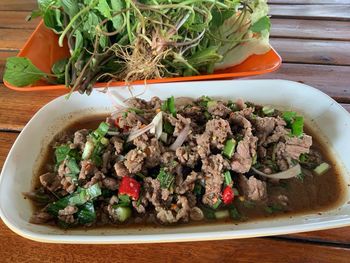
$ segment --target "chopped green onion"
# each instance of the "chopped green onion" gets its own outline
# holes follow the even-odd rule
[[[215,214],[215,218],[218,219],[222,219],[227,218],[231,215],[230,214],[228,210],[219,210],[221,211],[216,211]]]
[[[98,183],[97,183],[87,188],[80,188],[74,193],[70,196],[69,200],[69,204],[72,205],[81,205],[101,195],[101,189]]]
[[[202,188],[201,184],[197,183],[196,183],[193,190],[193,193],[198,196],[199,195],[201,195],[202,191],[203,186]]]
[[[313,171],[318,175],[322,175],[326,173],[331,167],[328,163],[324,162],[322,163],[316,167]]]
[[[232,182],[231,174],[230,171],[226,171],[224,174],[225,183],[226,185],[230,185]]]
[[[161,106],[161,110],[164,112],[166,112],[168,109],[168,100],[165,100]]]
[[[176,112],[175,101],[174,96],[170,96],[172,97],[168,98],[168,103],[167,101],[168,107],[168,109],[170,113],[174,116],[176,116]]]
[[[295,116],[296,116],[296,112],[290,111],[285,111],[282,116],[283,118],[287,123],[287,124],[291,124],[292,123]]]
[[[105,146],[109,144],[109,140],[107,138],[103,137],[102,137],[100,141],[104,146],[105,144]]]
[[[217,199],[219,200],[212,206],[214,208],[212,209],[217,209],[221,204],[222,203],[221,199]]]
[[[70,145],[62,145],[58,147],[55,150],[56,163],[59,164],[60,164],[68,157],[72,157],[76,159],[76,160],[80,160],[80,158],[79,153],[77,149],[72,149],[68,146]]]
[[[215,211],[212,209],[205,206],[201,206],[200,209],[201,209],[203,213],[205,218],[208,219],[213,219],[217,218],[215,216]]]
[[[236,139],[235,141],[232,137],[231,139],[228,139],[225,144],[223,151],[223,153],[226,157],[231,158],[235,150],[236,144]]]
[[[82,156],[83,161],[84,160],[86,160],[90,158],[94,150],[94,145],[91,141],[87,141],[85,144]]]
[[[131,217],[132,211],[130,207],[127,207],[116,205],[114,206],[113,207],[113,211],[115,216],[118,221],[123,222],[127,220],[127,219]]]
[[[72,174],[76,174],[80,173],[80,169],[76,162],[77,161],[73,158],[69,158],[68,157],[67,162],[66,164]]]
[[[296,116],[292,124],[292,133],[293,135],[298,137],[302,135],[303,134],[304,118],[301,116]]]
[[[98,128],[93,132],[94,138],[98,140],[106,135],[109,129],[109,124],[105,122],[101,122]]]
[[[270,115],[274,113],[275,109],[268,106],[264,106],[262,109],[262,112],[266,115]]]
[[[252,165],[255,165],[257,162],[257,154],[255,154],[252,159]]]

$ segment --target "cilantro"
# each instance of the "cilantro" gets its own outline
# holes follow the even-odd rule
[[[165,171],[164,168],[161,168],[157,177],[158,181],[159,180],[161,188],[168,189],[171,187],[175,179],[174,175],[171,174]]]

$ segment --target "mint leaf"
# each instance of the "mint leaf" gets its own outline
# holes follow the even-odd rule
[[[61,0],[61,2],[64,12],[68,14],[70,16],[71,20],[79,11],[78,1],[74,0]]]
[[[268,30],[269,32],[271,26],[270,19],[268,16],[265,16],[261,18],[252,25],[250,29],[251,29],[252,32],[260,32],[264,30]]]
[[[35,66],[32,63],[28,58],[20,57],[11,57],[7,59],[5,68],[4,79],[6,81],[12,85],[19,87],[26,86],[34,83],[43,77],[47,76],[47,74],[43,72]]]
[[[124,7],[123,5],[123,1],[119,0],[111,0],[112,14],[113,15],[116,13],[120,12]],[[112,19],[113,26],[116,30],[120,30],[122,28],[124,19],[123,18],[121,14],[111,17],[113,18]]]
[[[99,2],[97,6],[96,5],[96,9],[106,18],[110,18],[109,19],[113,16],[111,16],[111,9],[106,0],[99,0]]]

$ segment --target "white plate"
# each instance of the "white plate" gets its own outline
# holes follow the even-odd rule
[[[62,129],[62,123],[66,123],[79,116],[112,111],[112,106],[108,96],[95,90],[90,97],[74,94],[67,100],[62,96],[52,101],[36,113],[17,138],[5,162],[0,179],[0,212],[2,220],[15,232],[30,239],[45,242],[70,243],[115,243],[160,242],[206,240],[241,238],[292,233],[340,227],[350,225],[349,192],[347,188],[344,201],[338,208],[319,214],[315,213],[299,216],[229,225],[181,226],[169,228],[121,229],[110,228],[106,229],[78,230],[72,230],[66,231],[42,225],[36,225],[28,223],[32,210],[29,201],[23,198],[22,193],[28,191],[31,187],[32,175],[42,148],[56,131]],[[281,80],[237,80],[233,81],[216,81],[163,84],[145,86],[136,86],[133,90],[134,94],[141,94],[142,98],[149,99],[155,95],[164,98],[171,96],[182,96],[197,97],[204,95],[236,99],[241,98],[257,103],[275,105],[281,108],[294,109],[304,114],[312,122],[312,126],[319,126],[325,138],[328,142],[331,150],[336,157],[343,172],[343,179],[348,186],[350,179],[350,138],[349,134],[350,122],[350,115],[337,103],[319,90],[299,83]],[[125,98],[130,96],[127,88],[118,87],[112,91]]]

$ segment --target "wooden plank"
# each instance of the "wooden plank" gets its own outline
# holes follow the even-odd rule
[[[234,262],[260,262],[262,258],[264,262],[281,262],[282,257],[284,262],[343,262],[347,262],[350,255],[350,249],[327,246],[322,246],[313,244],[293,242],[263,238],[217,241],[177,243],[114,245],[88,245],[66,244],[44,244],[27,240],[11,232],[1,221],[0,226],[0,238],[2,242],[0,249],[0,258],[4,259],[8,259],[8,262],[88,262],[116,262],[130,262],[131,259],[136,262],[184,262],[185,259],[191,259],[191,262],[222,262],[234,258]]]
[[[37,8],[37,0],[1,0],[0,5],[0,10],[15,11],[30,11]]]
[[[248,78],[251,79],[283,79],[301,82],[319,89],[338,100],[345,103],[350,103],[350,89],[349,82],[350,66],[329,66],[317,65],[295,64],[283,63],[281,67],[278,71],[269,74],[258,76]]]
[[[0,171],[2,170],[3,164],[11,147],[18,135],[18,133],[0,132]]]
[[[288,238],[293,239],[307,240],[311,242],[317,241],[318,242],[324,242],[338,244],[350,244],[350,227],[343,227],[345,228],[340,228],[327,230],[310,232],[300,233],[288,235],[284,236],[284,237]]]
[[[29,37],[32,34],[33,30],[31,29],[25,29],[21,30],[17,29],[0,29],[0,50],[18,50],[23,47],[23,46],[25,42]]]
[[[37,111],[43,106],[50,101],[66,92],[61,91],[43,92],[17,92],[4,87],[2,84],[0,87],[0,130],[11,130],[20,131],[24,126]]]
[[[272,18],[271,21],[272,25],[271,30],[271,37],[303,38],[324,39],[335,40],[350,40],[350,23],[343,21],[333,21],[311,20],[289,19],[284,19]]]
[[[28,16],[29,12],[25,11],[0,11],[0,28],[22,29],[34,29],[40,21],[40,19],[33,19],[30,21],[26,21],[26,17]]]
[[[350,4],[346,5],[279,5],[270,5],[269,8],[270,9],[269,14],[277,18],[298,18],[319,19],[345,20],[350,20]]]
[[[313,5],[327,4],[331,5],[342,4],[349,4],[349,1],[347,0],[268,0],[268,4],[281,4],[296,5],[315,4]]]
[[[292,39],[272,38],[270,40],[271,45],[278,51],[282,58],[284,62],[306,63],[313,64],[321,64],[344,65],[350,65],[350,57],[349,53],[350,47],[350,42],[346,41],[337,41],[315,40]]]

